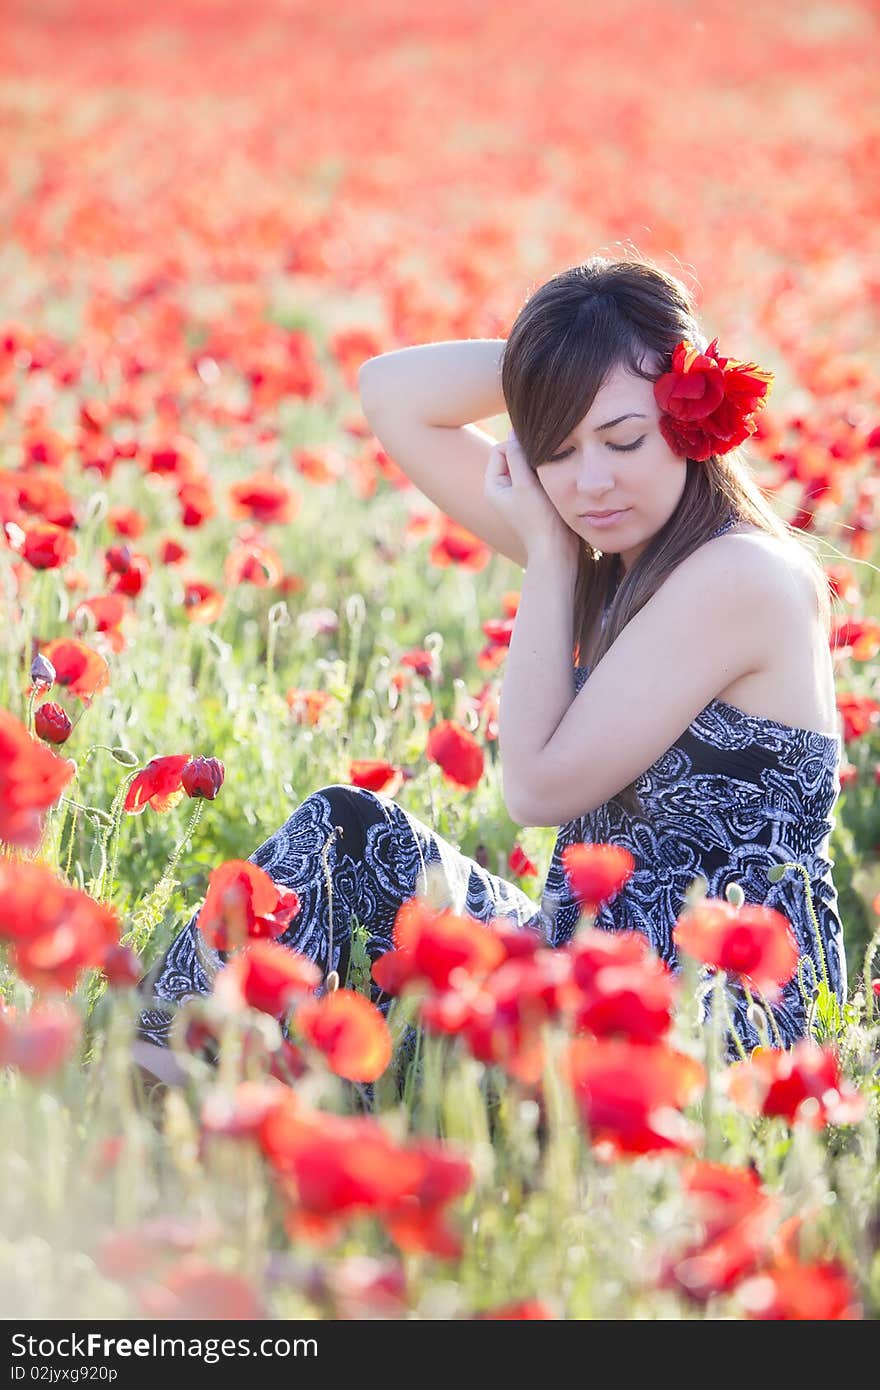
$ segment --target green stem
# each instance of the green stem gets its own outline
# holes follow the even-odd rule
[[[823,983],[830,989],[829,979],[826,958],[822,941],[820,925],[816,914],[813,896],[811,891],[809,874],[805,866],[798,862],[789,861],[773,867],[781,871],[791,868],[798,870],[804,881],[808,909],[815,937],[816,945],[821,966]]]
[[[118,789],[111,806],[112,824],[107,837],[106,846],[110,853],[108,894],[111,898],[114,890],[123,816],[122,809],[129,785],[137,774],[133,772],[128,779],[124,779]],[[104,877],[102,876],[101,888],[102,896],[104,891]]]
[[[880,945],[880,925],[869,940],[864,956],[862,973],[865,1002],[866,1023],[870,1026],[873,1019],[873,994],[872,983],[870,974],[874,957]]]
[[[763,992],[758,991],[760,1000],[763,1007],[769,1020],[774,1038],[777,1046],[781,1049],[785,1046],[771,1005]]]
[[[733,1039],[736,1050],[741,1060],[747,1060],[747,1054],[743,1043],[736,1027],[732,1012],[730,1008],[726,989],[722,988],[720,994],[723,1004],[727,1031]]]
[[[324,979],[333,969],[334,929],[333,920],[333,884],[328,862],[330,850],[337,835],[343,835],[343,830],[341,826],[334,826],[331,834],[328,838],[321,852],[321,858],[328,898],[328,919],[329,925],[326,969]]]

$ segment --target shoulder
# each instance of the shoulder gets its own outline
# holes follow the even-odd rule
[[[729,601],[739,596],[748,601],[762,596],[774,605],[787,594],[792,594],[803,583],[796,570],[797,560],[777,538],[755,529],[750,531],[730,532],[705,542],[678,564],[666,582],[671,582],[682,591],[694,591],[696,601],[717,599],[720,591]]]
[[[686,621],[692,622],[695,631],[706,631],[715,623],[725,626],[729,640],[737,641],[754,665],[761,666],[771,660],[782,633],[807,633],[817,614],[817,591],[814,577],[810,574],[809,561],[795,544],[755,529],[729,533],[705,542],[682,561],[662,585],[669,585],[669,595]]]
[[[690,555],[679,568],[688,565],[691,578],[712,583],[736,582],[745,598],[760,597],[773,612],[803,610],[805,604],[815,606],[815,574],[809,558],[794,541],[785,540],[757,528],[729,532],[706,542]]]

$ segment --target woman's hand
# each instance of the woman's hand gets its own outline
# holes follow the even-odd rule
[[[566,554],[574,563],[584,543],[582,538],[566,524],[545,492],[536,474],[529,466],[512,430],[507,439],[496,443],[490,453],[485,476],[485,496],[522,537],[529,558],[540,550]]]

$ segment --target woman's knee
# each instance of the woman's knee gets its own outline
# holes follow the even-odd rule
[[[381,804],[381,798],[374,792],[349,784],[336,783],[326,785],[318,789],[312,795],[323,797],[332,804],[341,803],[358,807],[358,808]]]

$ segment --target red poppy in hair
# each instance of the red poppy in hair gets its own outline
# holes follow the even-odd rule
[[[703,352],[685,338],[673,349],[671,369],[654,382],[654,395],[661,409],[660,428],[664,438],[676,454],[704,462],[714,454],[723,454],[736,447],[757,430],[754,415],[765,406],[775,375],[753,364],[718,355],[716,338]]]

